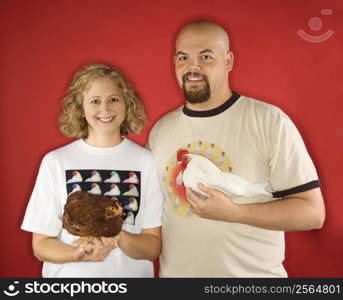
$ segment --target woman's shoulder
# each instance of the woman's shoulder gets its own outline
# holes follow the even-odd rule
[[[75,151],[78,141],[74,141],[72,142],[54,149],[46,153],[43,157],[43,161],[50,162],[52,162],[58,160],[61,156],[65,156],[64,155]]]
[[[131,140],[127,138],[126,139],[127,147],[130,148],[130,152],[133,151],[137,153],[138,154],[146,156],[148,159],[148,157],[152,157],[152,151],[146,148]]]

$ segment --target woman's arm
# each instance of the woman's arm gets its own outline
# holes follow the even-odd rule
[[[128,256],[134,259],[144,259],[152,261],[156,259],[159,255],[161,250],[161,227],[154,227],[156,228],[143,229],[140,234],[133,234],[125,231],[121,231],[116,237],[108,238],[100,237],[104,244],[110,243],[112,245],[112,249],[118,247]],[[77,248],[78,249],[82,243],[82,238],[73,243],[73,249]],[[93,245],[90,245],[87,250],[89,253],[93,251]]]
[[[107,256],[111,250],[117,247],[117,242],[111,239],[102,238],[100,239],[96,238],[92,240],[92,244],[83,245],[81,242],[77,247],[70,246],[60,241],[55,237],[52,237],[36,233],[33,233],[32,242],[33,252],[36,257],[41,261],[45,261],[55,263],[63,263],[81,261],[103,261]]]

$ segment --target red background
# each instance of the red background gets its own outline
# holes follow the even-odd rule
[[[0,214],[1,218],[0,277],[40,277],[41,264],[33,257],[31,246],[31,234],[20,230],[23,215],[34,184],[41,158],[47,152],[71,141],[60,134],[57,123],[62,98],[73,73],[85,64],[95,62],[111,63],[124,71],[140,93],[147,107],[150,122],[144,132],[132,139],[143,145],[152,124],[165,113],[182,104],[183,100],[175,79],[172,60],[174,39],[181,24],[196,18],[207,18],[218,22],[228,29],[235,58],[234,69],[230,75],[231,87],[237,92],[275,104],[284,110],[293,120],[302,134],[309,151],[317,167],[326,204],[327,217],[324,229],[305,232],[286,233],[286,256],[285,265],[290,277],[341,277],[343,273],[343,194],[342,190],[343,142],[343,104],[343,65],[342,61],[343,45],[343,1],[273,0],[252,1],[206,0],[176,0],[172,1],[140,0],[123,1],[109,0],[84,1],[2,0],[0,6],[1,25],[0,30],[1,44],[0,48],[1,142],[1,186],[2,194]],[[308,34],[319,35],[330,29],[334,31],[334,35],[327,41],[315,44],[301,39],[296,32],[303,28]],[[317,32],[309,28],[308,21],[313,17],[320,17],[324,26]],[[320,15],[321,9],[332,9],[333,15]]]

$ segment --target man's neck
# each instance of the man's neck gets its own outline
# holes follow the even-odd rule
[[[230,89],[228,89],[226,93],[223,95],[218,97],[214,96],[213,97],[211,96],[207,101],[200,103],[193,104],[186,101],[186,103],[185,104],[188,109],[196,111],[205,111],[214,109],[220,106],[228,100],[232,95],[232,93]]]

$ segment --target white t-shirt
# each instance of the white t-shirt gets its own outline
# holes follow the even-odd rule
[[[160,277],[286,277],[287,275],[282,264],[284,257],[284,232],[264,229],[244,224],[218,221],[198,217],[190,210],[184,191],[178,181],[181,170],[176,154],[179,149],[186,149],[191,153],[203,155],[213,162],[224,172],[231,172],[253,183],[267,183],[273,192],[274,197],[260,196],[249,198],[233,196],[232,200],[237,204],[276,201],[280,198],[292,194],[306,191],[318,187],[319,183],[315,168],[298,131],[290,119],[279,109],[272,105],[234,93],[230,99],[221,106],[209,111],[192,111],[183,106],[166,115],[156,123],[150,133],[149,144],[154,154],[163,188],[165,200],[162,222],[162,252],[160,258]]]
[[[150,151],[125,138],[119,145],[113,147],[101,148],[88,145],[81,139],[46,154],[42,161],[36,183],[27,208],[21,228],[24,230],[45,235],[56,237],[62,242],[70,245],[80,237],[68,233],[63,227],[61,219],[68,194],[77,190],[82,190],[105,195],[115,195],[121,202],[126,212],[127,217],[123,225],[123,230],[136,234],[140,233],[142,229],[158,227],[161,225],[162,204],[163,197],[158,180],[154,160]],[[153,263],[147,260],[138,260],[132,259],[123,253],[120,248],[113,249],[103,262],[79,262],[56,264],[44,261],[42,273],[43,277],[153,277]],[[129,205],[131,197],[135,198],[135,205]]]

